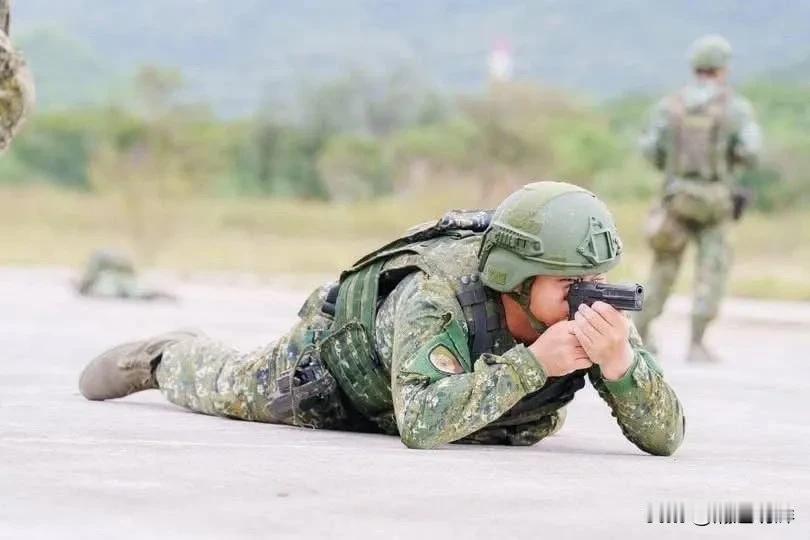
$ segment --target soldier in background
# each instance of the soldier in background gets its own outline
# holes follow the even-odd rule
[[[154,289],[143,286],[139,281],[134,265],[129,258],[119,253],[109,250],[97,250],[90,257],[76,286],[78,293],[84,296],[144,300],[176,299],[173,295]]]
[[[659,102],[652,112],[650,124],[640,143],[643,155],[665,174],[663,197],[651,213],[645,233],[654,253],[653,265],[647,288],[644,311],[636,314],[635,322],[643,339],[650,345],[649,325],[661,312],[675,282],[685,249],[691,239],[698,249],[691,326],[689,361],[703,362],[716,360],[703,343],[705,331],[718,312],[730,268],[731,254],[727,236],[729,221],[739,218],[747,200],[745,193],[735,185],[735,177],[740,170],[754,166],[761,148],[761,134],[750,103],[731,88],[727,82],[731,46],[722,36],[708,35],[697,40],[691,48],[691,63],[695,78],[690,84]]]
[[[5,150],[31,110],[34,102],[34,87],[32,77],[22,56],[13,47],[10,40],[10,19],[11,9],[10,0],[0,0],[0,151]]]

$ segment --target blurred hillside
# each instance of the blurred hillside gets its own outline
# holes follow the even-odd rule
[[[8,232],[0,242],[0,264],[78,264],[95,246],[127,246],[142,264],[182,269],[245,269],[258,272],[334,272],[412,223],[436,216],[449,207],[490,207],[521,184],[538,179],[564,179],[593,189],[616,209],[630,253],[619,277],[643,280],[648,256],[640,233],[647,207],[660,188],[661,176],[637,154],[636,143],[654,101],[689,78],[685,50],[692,38],[709,30],[728,34],[737,52],[732,69],[739,91],[751,100],[763,127],[766,145],[761,165],[740,179],[756,193],[755,211],[744,220],[732,287],[736,294],[810,299],[801,271],[810,261],[807,237],[810,202],[810,43],[804,38],[810,3],[712,2],[639,1],[505,2],[312,2],[152,0],[126,4],[91,0],[26,0],[15,2],[14,34],[35,72],[40,107],[0,162],[0,228]],[[487,81],[486,54],[497,39],[508,39],[515,53],[514,81]]]
[[[542,0],[532,1],[504,0],[499,2],[444,0],[402,2],[367,0],[333,2],[262,0],[143,0],[136,2],[110,2],[106,0],[26,0],[15,2],[15,31],[37,74],[43,111],[68,105],[106,103],[110,98],[126,104],[127,96],[120,93],[120,83],[143,63],[182,68],[188,82],[186,92],[191,99],[209,102],[217,113],[233,116],[252,112],[268,99],[285,100],[304,87],[331,79],[351,68],[373,73],[394,65],[407,65],[443,92],[480,91],[486,82],[485,58],[496,39],[505,39],[514,51],[516,78],[601,97],[658,90],[680,82],[686,76],[685,49],[694,37],[707,32],[722,32],[735,44],[735,77],[742,81],[765,71],[796,80],[810,81],[810,42],[806,39],[810,2],[659,0],[618,0],[610,2]],[[791,66],[803,66],[798,73]]]
[[[301,113],[291,118],[286,107],[264,106],[252,118],[222,119],[205,103],[189,104],[183,98],[188,86],[181,71],[143,65],[133,79],[122,81],[118,95],[129,96],[126,105],[86,106],[36,114],[0,163],[0,184],[47,184],[100,193],[117,192],[133,200],[198,195],[287,197],[345,202],[366,200],[389,195],[417,195],[437,189],[464,189],[478,205],[491,205],[518,185],[537,178],[561,178],[584,185],[613,200],[648,198],[657,191],[661,178],[638,154],[634,144],[646,121],[646,112],[657,97],[637,93],[597,104],[575,93],[524,83],[499,83],[475,94],[455,95],[441,93],[405,67],[374,75],[354,70],[318,85],[302,87],[292,103]],[[810,200],[810,84],[755,78],[739,90],[751,99],[764,129],[766,148],[760,167],[742,177],[741,182],[755,190],[759,209],[770,211],[790,207],[806,207]]]

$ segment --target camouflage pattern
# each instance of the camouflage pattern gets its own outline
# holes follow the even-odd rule
[[[688,110],[702,107],[717,97],[718,93],[728,91],[727,87],[711,82],[695,81],[674,94],[666,97],[657,103],[651,112],[647,128],[639,142],[642,154],[662,172],[666,167],[667,152],[672,132],[672,116],[673,102],[676,98],[682,102],[684,108]],[[726,137],[727,156],[732,159],[729,168],[732,172],[735,167],[749,168],[755,165],[761,151],[762,141],[761,129],[756,121],[752,106],[748,100],[736,93],[731,93],[727,102],[724,121]]]
[[[204,338],[174,344],[166,350],[156,372],[157,383],[170,402],[204,413],[257,421],[398,434],[406,445],[413,448],[432,448],[448,442],[526,445],[533,444],[559,429],[564,419],[563,402],[552,401],[530,415],[511,417],[509,412],[526,397],[552,383],[529,350],[507,334],[493,344],[492,351],[471,359],[457,332],[467,338],[469,329],[453,283],[460,276],[476,272],[480,234],[459,239],[441,238],[424,242],[425,249],[433,252],[434,272],[416,271],[402,278],[378,308],[373,340],[380,366],[390,376],[393,408],[373,418],[362,418],[339,390],[316,409],[283,421],[268,412],[285,389],[280,383],[304,354],[312,351],[331,319],[320,310],[328,285],[316,290],[299,313],[300,321],[286,334],[268,346],[245,355]],[[680,403],[634,331],[630,340],[635,353],[634,365],[620,381],[604,381],[597,366],[586,373],[601,397],[607,402],[626,437],[644,451],[667,456],[677,448],[683,436],[684,422]]]
[[[732,260],[732,251],[727,238],[728,222],[699,227],[680,222],[675,218],[669,217],[671,226],[676,232],[661,230],[660,234],[651,237],[651,245],[658,247],[654,252],[653,268],[645,290],[644,310],[635,314],[634,320],[640,332],[646,339],[650,324],[661,314],[678,274],[688,240],[693,240],[697,248],[697,253],[692,315],[692,341],[700,342],[709,322],[717,316],[723,298]],[[661,239],[667,235],[679,238],[674,245],[670,244],[665,249],[661,249],[661,243],[671,241]]]
[[[109,250],[98,250],[91,255],[77,284],[77,292],[84,296],[148,300],[163,299],[173,299],[172,295],[146,287],[140,283],[134,265],[130,259],[122,254]]]
[[[334,392],[322,406],[285,417],[274,413],[272,403],[291,389],[285,386],[286,374],[294,370],[303,353],[313,342],[317,331],[326,329],[331,321],[319,311],[328,287],[324,286],[314,291],[299,313],[301,319],[287,334],[266,346],[245,354],[239,352],[207,337],[185,340],[174,344],[165,350],[155,374],[160,389],[171,402],[201,413],[261,422],[278,423],[315,428],[362,430],[367,423],[352,415],[339,393]]]
[[[642,152],[658,169],[667,173],[662,199],[652,211],[647,225],[646,236],[654,253],[654,259],[645,294],[645,306],[643,311],[635,314],[634,320],[643,339],[647,342],[650,324],[660,314],[671,291],[687,245],[691,239],[698,250],[694,292],[692,342],[700,342],[707,325],[718,313],[731,263],[732,253],[726,236],[731,216],[731,193],[736,174],[741,170],[755,166],[761,149],[761,131],[749,102],[726,87],[715,83],[697,81],[658,103],[652,113],[649,127],[640,142]],[[669,163],[673,133],[673,100],[677,99],[686,109],[699,108],[716,99],[720,91],[728,94],[721,126],[723,135],[719,152],[726,161],[716,178],[682,177],[673,174]],[[704,148],[707,153],[717,151],[712,148]]]
[[[9,37],[10,5],[9,0],[0,0],[0,152],[6,149],[33,107],[34,99],[34,90],[33,79],[24,59],[13,47]]]

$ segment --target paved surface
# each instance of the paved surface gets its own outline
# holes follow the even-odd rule
[[[779,304],[743,304],[738,313],[729,313],[709,337],[727,361],[720,367],[696,367],[682,363],[687,328],[678,303],[664,322],[663,361],[668,379],[679,393],[687,412],[687,441],[673,458],[645,456],[622,437],[607,409],[590,388],[583,389],[570,407],[567,424],[560,434],[529,449],[448,446],[436,451],[408,451],[396,438],[314,431],[239,422],[189,413],[162,401],[158,392],[145,392],[117,402],[90,403],[76,392],[77,373],[91,356],[116,342],[181,326],[198,326],[241,347],[257,347],[286,329],[305,294],[267,286],[188,283],[178,286],[180,304],[150,304],[78,299],[67,289],[67,274],[60,271],[0,269],[0,513],[0,538],[264,538],[293,537],[430,538],[643,538],[810,538],[810,490],[808,396],[810,336],[802,305],[787,306],[798,314],[795,321],[769,322],[768,310],[784,313]],[[791,524],[707,526],[646,524],[646,503],[679,500],[702,509],[712,501],[770,501],[790,505],[797,513]]]

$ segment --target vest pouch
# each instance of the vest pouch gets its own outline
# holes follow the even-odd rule
[[[356,409],[369,418],[391,409],[393,405],[389,377],[378,360],[372,340],[364,325],[357,320],[349,320],[329,333],[319,344],[320,358],[324,361],[344,392]]]
[[[732,212],[732,199],[730,187],[724,182],[712,182],[675,178],[668,181],[664,202],[667,209],[680,219],[700,225],[710,225],[728,219]]]
[[[347,416],[336,380],[323,364],[315,347],[309,344],[302,352],[294,366],[280,374],[276,382],[277,392],[272,395],[266,407],[269,422],[321,429],[338,429],[345,424]]]
[[[716,177],[717,173],[714,157],[714,149],[717,144],[717,122],[714,117],[707,114],[685,114],[681,119],[680,129],[678,135],[678,152],[673,157],[675,164],[674,172],[679,175],[694,176],[707,180]]]
[[[697,178],[706,181],[712,181],[724,178],[728,172],[726,160],[726,142],[727,136],[726,116],[729,93],[728,89],[721,89],[705,103],[697,106],[687,106],[687,95],[682,92],[675,95],[670,104],[670,119],[671,139],[667,154],[667,171],[670,176],[678,178]]]
[[[658,206],[651,211],[645,224],[644,235],[651,248],[656,252],[677,253],[684,249],[689,239],[689,232],[681,220],[676,217],[664,207]]]

